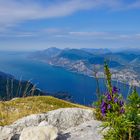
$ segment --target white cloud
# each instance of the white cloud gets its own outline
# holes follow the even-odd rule
[[[54,28],[43,29],[42,31],[38,31],[34,29],[36,31],[30,31],[32,32],[26,31],[22,32],[20,31],[10,30],[9,28],[17,25],[22,22],[30,20],[35,20],[53,18],[67,16],[81,10],[85,10],[96,9],[105,7],[109,9],[124,9],[124,10],[128,9],[139,8],[140,6],[140,1],[138,0],[132,2],[128,4],[124,3],[123,0],[50,0],[52,1],[46,0],[0,0],[0,37],[31,37],[35,37],[41,35],[48,34],[52,37],[66,38],[70,38],[72,37],[76,39],[77,38],[83,38],[83,37],[91,39],[95,39],[114,40],[118,40],[135,39],[139,40],[140,36],[136,35],[114,34],[106,32],[97,32],[71,31]],[[45,1],[45,3],[41,2]]]
[[[20,1],[14,0],[0,0],[0,24],[1,26],[5,26],[7,27],[12,26],[17,23],[20,22],[28,20],[39,19],[51,18],[64,16],[69,15],[79,10],[82,10],[89,9],[97,5],[99,3],[95,1],[97,0],[86,0],[86,3],[85,0],[62,0],[58,2],[54,3],[50,3],[52,4],[46,2],[43,6],[43,4],[32,0],[26,1],[22,1],[22,2],[19,0]]]
[[[45,36],[51,38],[53,40],[55,40],[57,38],[61,38],[70,40],[72,39],[77,40],[97,40],[95,39],[102,40],[109,40],[111,41],[116,40],[120,41],[121,40],[127,41],[134,40],[140,40],[140,33],[131,33],[123,34],[123,32],[121,33],[112,32],[108,32],[90,31],[91,32],[85,31],[69,31],[68,29],[54,28],[44,28],[46,29],[39,30],[35,30],[30,32],[28,31],[16,31],[8,30],[7,33],[5,29],[5,33],[1,34],[0,33],[0,37],[11,38],[29,38],[42,37],[44,38]]]
[[[81,36],[104,36],[109,34],[106,32],[69,32],[70,35]]]
[[[121,34],[114,32],[87,32],[81,31],[77,32],[78,31],[74,32],[70,32],[68,33],[70,37],[71,36],[76,38],[87,39],[85,38],[89,39],[93,39],[106,40],[139,40],[140,38],[140,34],[136,33],[131,34],[131,33],[126,34],[120,33]]]
[[[137,1],[131,2],[129,5],[128,4],[126,9],[139,9],[140,7],[140,0],[135,0]]]
[[[54,0],[51,2],[48,0],[45,1],[45,3],[41,3],[40,0],[0,0],[0,26],[3,27],[10,27],[20,22],[26,21],[28,20],[43,19],[59,17],[70,15],[80,10],[96,9],[99,8],[104,7],[112,9],[122,7],[125,9],[129,7],[130,8],[134,8],[139,5],[140,7],[140,2],[138,1],[134,2],[130,4],[126,4],[121,0],[77,0]]]

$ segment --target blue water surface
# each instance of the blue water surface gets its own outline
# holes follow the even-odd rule
[[[97,88],[95,79],[90,77],[75,73],[69,71],[59,67],[55,67],[39,61],[31,60],[26,53],[8,52],[0,52],[0,71],[11,74],[12,75],[19,79],[22,77],[22,80],[31,80],[33,84],[37,84],[37,87],[42,90],[46,92],[53,93],[60,92],[60,91],[68,93],[72,96],[74,101],[77,103],[87,105],[91,105],[93,101],[96,101],[96,88]],[[125,99],[129,91],[129,87],[126,85],[120,83],[114,82],[113,83],[114,85],[118,85],[122,92]],[[105,86],[104,81],[102,78],[100,81],[100,87],[102,92],[106,91],[105,90]]]

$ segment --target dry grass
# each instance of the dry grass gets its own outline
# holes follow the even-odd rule
[[[57,109],[62,108],[71,108],[76,107],[81,108],[85,108],[89,109],[90,108],[80,105],[71,103],[58,99],[55,98],[50,96],[35,96],[33,97],[20,98],[13,100],[4,102],[0,102],[0,126],[8,125],[12,123],[18,119],[31,114],[36,114],[46,112]]]

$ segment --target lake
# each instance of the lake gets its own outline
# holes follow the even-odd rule
[[[32,83],[37,84],[37,87],[42,90],[46,92],[53,93],[60,92],[60,91],[68,93],[71,95],[76,103],[87,105],[91,105],[93,101],[96,101],[96,80],[93,78],[79,74],[68,71],[63,68],[51,66],[45,63],[36,61],[34,60],[30,60],[28,56],[27,58],[28,53],[6,52],[0,52],[0,71],[11,74],[12,75],[19,79],[22,77],[23,80],[31,80]],[[113,82],[114,85],[118,84],[125,97],[127,96],[129,88],[120,83]],[[103,79],[101,81],[100,79],[101,90],[104,91],[105,87]]]

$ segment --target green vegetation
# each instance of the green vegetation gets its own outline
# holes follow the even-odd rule
[[[104,68],[107,81],[107,90],[105,94],[99,97],[98,96],[98,100],[96,104],[96,112],[97,118],[104,121],[102,126],[104,131],[105,128],[109,129],[106,132],[102,131],[104,135],[105,140],[138,140],[140,137],[140,127],[139,129],[140,123],[140,97],[137,92],[135,87],[133,91],[130,95],[128,95],[127,101],[124,101],[119,89],[117,87],[113,87],[111,81],[111,74],[107,64],[105,62],[105,64]]]
[[[140,96],[138,94],[135,88],[134,87],[134,91],[128,96],[128,102],[126,108],[127,116],[126,116],[128,120],[131,120],[129,121],[133,122],[134,127],[132,129],[132,138],[138,138],[136,139],[140,138],[140,128],[138,130],[138,127],[140,127]]]
[[[89,108],[84,106],[71,103],[65,101],[49,96],[35,96],[33,97],[19,98],[9,101],[1,101],[0,104],[0,126],[2,126],[7,125],[12,123],[18,119],[31,114],[37,114],[46,112],[57,109],[62,108],[75,108],[73,107],[80,108],[85,108],[89,109]]]

